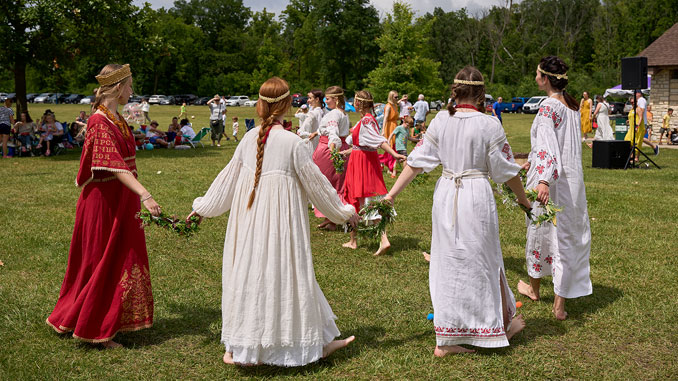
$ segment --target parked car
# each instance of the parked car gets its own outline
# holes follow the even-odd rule
[[[41,93],[41,94],[35,97],[33,101],[35,103],[48,103],[48,98],[53,94],[51,93]]]
[[[38,96],[38,94],[34,93],[30,93],[26,95],[27,102],[33,102],[34,98]]]
[[[196,99],[193,104],[196,105],[206,105],[207,103],[211,98],[209,97],[201,97],[197,99]]]
[[[524,111],[522,109],[524,105],[529,99],[529,97],[513,97],[510,104],[511,106],[510,110],[506,110],[506,111],[515,113],[522,112]]]
[[[628,113],[627,111],[625,114],[624,109],[625,105],[624,102],[620,102],[612,101],[613,102],[608,102],[610,107],[609,114],[611,115],[618,114],[623,115],[627,115]]]
[[[68,95],[69,94],[61,93],[55,93],[48,97],[48,99],[44,103],[56,104],[60,104],[65,103],[65,99]]]
[[[485,94],[485,112],[490,113],[492,113],[492,107],[495,102],[495,100],[491,94]]]
[[[522,107],[522,111],[525,113],[536,114],[538,111],[542,102],[548,98],[545,96],[536,96],[529,98]]]
[[[79,104],[90,104],[94,102],[95,97],[94,95],[90,95],[90,96],[83,97],[79,102]]]
[[[8,94],[3,92],[0,92],[0,102],[5,100],[6,99]]]
[[[176,100],[175,100],[174,96],[165,96],[165,98],[164,99],[160,99],[159,104],[162,105],[172,105],[176,104]]]
[[[306,96],[302,96],[299,94],[294,94],[292,101],[292,107],[300,107],[304,104],[307,104],[308,100],[308,97]]]
[[[226,104],[228,106],[243,106],[246,101],[250,100],[249,97],[245,96],[232,96],[227,99]]]
[[[444,105],[444,102],[441,100],[431,100],[433,101],[429,101],[429,109],[431,110],[435,110],[440,111]]]
[[[193,104],[198,97],[196,95],[192,94],[183,94],[179,95],[175,95],[174,97],[176,104],[181,104],[185,102],[188,106],[188,104]]]
[[[64,103],[73,104],[77,104],[84,96],[79,94],[70,94],[64,99]]]
[[[134,94],[132,95],[131,95],[128,101],[128,103],[141,103],[143,97],[139,95]]]
[[[259,100],[249,100],[242,104],[246,107],[255,107],[258,101]]]
[[[151,95],[149,99],[148,97],[148,103],[151,104],[161,104],[161,100],[165,100],[167,97],[164,95]]]

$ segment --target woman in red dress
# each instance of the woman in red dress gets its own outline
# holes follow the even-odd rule
[[[362,114],[362,118],[354,127],[351,134],[346,140],[347,144],[352,145],[351,149],[341,152],[344,153],[351,152],[347,167],[343,191],[343,197],[346,202],[352,204],[358,212],[363,206],[373,199],[381,199],[387,192],[382,173],[379,154],[377,152],[378,147],[382,149],[396,160],[402,161],[406,159],[405,155],[398,154],[388,143],[386,137],[380,134],[376,118],[369,112],[373,110],[373,99],[371,94],[364,90],[356,93],[355,98],[355,109]],[[381,238],[380,247],[374,255],[381,255],[391,247],[385,232]],[[350,241],[342,245],[346,248],[357,249],[356,233],[354,229],[351,233]],[[380,215],[364,216],[367,220],[380,220]]]
[[[100,85],[92,109],[93,113],[87,122],[86,136],[75,185],[83,188],[76,206],[76,216],[66,272],[55,308],[46,321],[58,333],[73,332],[73,337],[91,343],[98,343],[108,348],[121,346],[112,340],[118,332],[136,330],[151,327],[153,318],[153,301],[144,231],[136,215],[140,210],[140,202],[154,215],[159,215],[162,209],[137,179],[134,136],[131,129],[117,111],[118,105],[126,103],[133,91],[131,72],[128,65],[109,64],[103,68],[97,78]]]

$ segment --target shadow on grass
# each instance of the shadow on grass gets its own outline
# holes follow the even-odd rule
[[[420,239],[412,236],[393,235],[395,236],[389,236],[389,240],[391,244],[391,248],[389,250],[384,256],[394,255],[402,251],[413,249],[419,249]],[[358,242],[358,249],[365,249],[373,253],[379,248],[379,239],[360,239]]]
[[[144,150],[136,152],[136,159],[154,157],[166,158],[187,157],[203,157],[218,156],[226,148],[220,147],[222,148],[209,147],[206,143],[206,147],[200,147],[183,150],[159,148],[149,151]],[[65,153],[47,158],[52,161],[79,161],[80,159],[82,148],[73,148],[75,149],[70,149]],[[235,147],[233,147],[234,152]]]
[[[221,319],[221,312],[218,305],[214,308],[202,306],[194,304],[189,305],[175,304],[171,304],[166,307],[170,314],[177,317],[155,319],[154,324],[152,328],[136,332],[124,333],[117,337],[117,340],[127,348],[138,348],[158,345],[168,340],[187,335],[200,336],[204,338],[202,343],[208,343],[219,342],[220,338],[220,326],[216,329],[212,326]]]

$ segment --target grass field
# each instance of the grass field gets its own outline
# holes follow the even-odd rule
[[[570,319],[560,323],[551,316],[553,293],[550,281],[543,284],[543,301],[535,303],[517,295],[527,326],[510,347],[439,359],[433,357],[434,331],[426,316],[432,309],[428,289],[428,266],[420,254],[430,246],[432,193],[439,168],[425,183],[409,186],[397,200],[398,219],[390,233],[392,251],[384,257],[373,258],[376,243],[360,242],[359,250],[351,251],[340,246],[348,237],[342,233],[311,230],[316,277],[337,317],[342,336],[356,335],[355,343],[330,358],[302,368],[234,367],[221,364],[223,350],[220,339],[221,260],[227,216],[204,221],[201,232],[187,241],[155,228],[146,229],[155,303],[155,325],[151,329],[117,336],[125,349],[104,351],[57,334],[43,322],[54,306],[65,271],[79,189],[73,185],[78,166],[79,149],[55,157],[0,160],[4,204],[0,211],[0,259],[5,265],[0,267],[0,380],[39,379],[199,379],[272,378],[345,379],[675,379],[677,372],[678,260],[675,254],[676,214],[672,197],[678,189],[678,150],[662,150],[656,161],[663,170],[603,170],[591,168],[591,150],[584,146],[583,157],[592,233],[591,267],[594,295],[567,302]],[[214,147],[183,151],[158,150],[138,152],[139,178],[168,213],[188,214],[193,198],[202,195],[232,155],[235,145],[233,141]],[[527,279],[524,254],[525,228],[521,211],[499,207],[502,245],[508,280],[514,292],[518,279]],[[505,128],[515,152],[528,152],[531,115],[505,115]],[[151,115],[165,128],[178,106],[152,106]],[[73,120],[82,106],[48,106],[57,112],[57,120]],[[207,106],[189,108],[197,128],[207,124]],[[254,108],[229,108],[229,116],[253,117]],[[33,115],[40,115],[44,109],[31,105]]]

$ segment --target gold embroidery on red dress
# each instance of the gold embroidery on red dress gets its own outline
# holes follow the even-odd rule
[[[122,301],[121,330],[130,327],[149,323],[152,318],[153,312],[153,302],[149,269],[145,265],[142,269],[138,264],[133,264],[130,274],[125,270],[119,284],[123,288]]]

